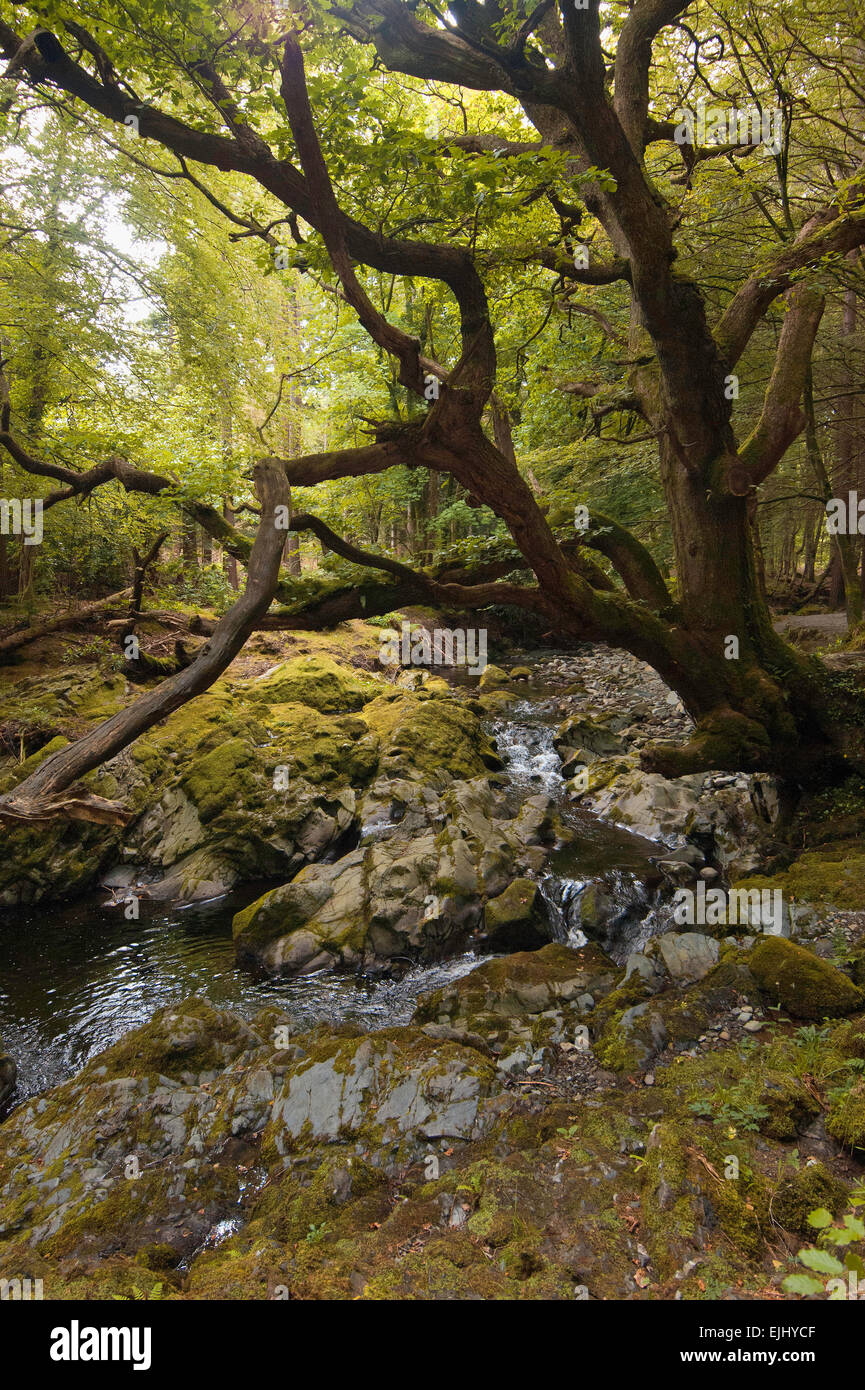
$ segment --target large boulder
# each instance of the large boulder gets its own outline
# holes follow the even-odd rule
[[[126,805],[134,814],[127,828],[59,820],[10,830],[0,874],[0,906],[83,892],[103,880],[157,899],[209,899],[251,878],[290,878],[306,865],[333,854],[359,826],[359,801],[379,775],[442,787],[451,781],[484,776],[503,767],[474,710],[439,688],[412,693],[395,690],[385,681],[320,655],[284,661],[252,681],[224,680],[177,711],[84,780],[88,790]],[[0,792],[12,789],[43,760],[125,701],[122,677],[109,683],[75,670],[60,680],[15,683],[9,701],[26,752],[29,740],[37,745],[23,763],[0,759]]]
[[[666,933],[655,939],[652,944],[660,955],[666,969],[675,984],[691,984],[703,978],[717,965],[719,957],[719,942],[713,938],[696,932]]]
[[[779,812],[778,789],[773,778],[761,775],[695,774],[672,779],[642,770],[638,753],[594,761],[590,766],[587,786],[572,784],[571,795],[600,817],[670,847],[681,847],[691,839],[734,874],[748,873],[761,863]]]
[[[748,956],[748,968],[771,1006],[778,1005],[796,1018],[813,1019],[850,1014],[865,1007],[865,993],[837,968],[805,948],[783,937],[765,936],[756,942]]]
[[[440,1041],[414,1028],[388,1029],[365,1038],[327,1038],[291,1069],[274,1104],[264,1143],[282,1157],[321,1142],[360,1140],[367,1151],[374,1150],[394,1161],[402,1149],[403,1157],[417,1157],[431,1140],[469,1141],[483,1136],[501,1110],[494,1065],[475,1050],[449,1041]]]
[[[549,945],[543,951],[486,961],[453,992],[459,1003],[439,1020],[372,1032],[347,1026],[297,1034],[279,1008],[264,1008],[249,1022],[198,999],[172,1005],[90,1062],[80,1075],[19,1107],[0,1127],[0,1279],[43,1278],[47,1298],[76,1300],[512,1300],[759,1298],[782,1283],[784,1227],[796,1249],[814,1206],[843,1211],[852,1167],[841,1149],[865,1147],[863,1084],[831,1086],[825,1126],[811,1124],[821,1105],[796,1076],[803,1040],[781,1029],[758,1068],[752,1051],[708,1039],[658,1063],[640,1086],[615,1081],[573,1035],[589,987],[619,1015],[624,999],[602,994],[614,972],[596,949]],[[744,967],[724,962],[696,986],[661,989],[630,1022],[630,1038],[649,1041],[653,1012],[676,1042],[676,1011],[748,993]],[[818,1073],[836,1077],[841,1048],[859,1046],[853,1022],[816,1032]],[[505,1034],[493,1045],[463,1024],[477,1021],[472,992],[503,1028],[527,1029],[527,1042]],[[558,1042],[531,1036],[556,1012],[572,1033]],[[508,1048],[542,1053],[519,1082]],[[723,1181],[732,1154],[741,1161],[739,1180]],[[735,1118],[741,1105],[754,1123]]]
[[[199,998],[161,1009],[150,1022],[92,1060],[77,1077],[19,1108],[0,1128],[0,1166],[5,1176],[0,1203],[0,1275],[38,1265],[38,1259],[65,1262],[73,1287],[81,1261],[97,1268],[122,1257],[135,1261],[139,1287],[147,1268],[175,1268],[242,1225],[257,1189],[297,1171],[297,1180],[285,1179],[291,1201],[301,1197],[305,1168],[320,1169],[328,1147],[341,1146],[345,1154],[336,1186],[344,1201],[353,1181],[361,1188],[365,1163],[389,1173],[423,1157],[431,1144],[446,1146],[483,1139],[508,1105],[493,1061],[476,1049],[436,1038],[418,1028],[392,1028],[372,1035],[287,1038],[290,1022],[276,1010],[263,1010],[251,1025]],[[55,1297],[66,1284],[61,1277],[54,1280]]]
[[[420,999],[413,1020],[430,1028],[462,1029],[468,1037],[482,1039],[498,1054],[509,1054],[529,1060],[534,1051],[554,1042],[573,1046],[575,1038],[587,1036],[582,1020],[599,999],[613,988],[617,968],[596,945],[591,943],[576,951],[559,943],[551,943],[536,951],[521,952],[487,961],[463,977]]]
[[[300,974],[328,966],[347,968],[369,967],[396,957],[424,960],[437,959],[467,943],[480,926],[485,899],[503,891],[520,870],[539,867],[551,826],[551,804],[545,796],[529,798],[517,816],[505,820],[506,808],[485,779],[455,783],[432,800],[427,791],[412,806],[412,834],[401,831],[401,823],[380,825],[376,838],[332,863],[307,866],[289,883],[268,892],[235,917],[233,930],[238,953],[278,973]]]
[[[613,728],[622,722],[613,715],[605,712],[593,711],[594,717],[587,712],[568,718],[558,729],[554,737],[554,744],[561,755],[567,755],[570,750],[586,750],[589,754],[602,757],[621,753],[625,746]],[[563,760],[567,763],[568,757],[564,756]]]
[[[342,666],[326,655],[311,655],[291,659],[276,666],[249,683],[245,692],[250,701],[260,701],[266,705],[301,704],[327,714],[338,714],[357,711],[382,691],[380,682],[367,675],[361,676],[356,670]]]
[[[481,674],[479,681],[479,691],[484,692],[494,691],[508,685],[511,678],[505,670],[493,664],[487,664]]]
[[[545,904],[537,883],[527,878],[517,878],[499,895],[488,902],[484,912],[483,933],[479,941],[480,949],[492,952],[512,952],[537,949],[552,940],[552,930]]]

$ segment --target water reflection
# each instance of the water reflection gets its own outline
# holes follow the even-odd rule
[[[231,933],[231,918],[264,890],[260,883],[213,902],[185,906],[141,903],[141,919],[127,922],[121,909],[104,907],[102,896],[68,905],[42,905],[0,915],[0,1033],[5,1051],[16,1059],[20,1073],[13,1103],[64,1080],[129,1030],[146,1022],[158,1008],[194,994],[204,995],[216,1005],[234,1008],[248,1018],[267,1004],[276,1004],[290,1014],[298,1031],[320,1022],[354,1021],[372,1029],[409,1022],[418,996],[470,970],[480,961],[470,954],[428,968],[412,970],[400,980],[377,982],[323,972],[294,980],[258,977],[237,967]]]

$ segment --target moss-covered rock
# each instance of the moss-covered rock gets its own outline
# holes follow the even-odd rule
[[[748,967],[768,1002],[773,1006],[778,1005],[796,1018],[812,1019],[849,1014],[865,1006],[865,994],[834,966],[796,943],[781,937],[763,936],[752,948],[748,957]]]
[[[496,952],[511,952],[537,949],[551,940],[551,929],[543,898],[536,882],[525,878],[517,878],[499,895],[488,902],[484,912],[483,932],[479,941],[481,949]]]
[[[493,664],[487,664],[480,677],[479,684],[480,691],[486,693],[500,688],[507,685],[510,680],[508,673],[503,669]]]
[[[47,1296],[60,1298],[423,1299],[713,1298],[756,1295],[777,1280],[778,1225],[799,1236],[811,1208],[840,1209],[845,1187],[834,1160],[807,1166],[756,1117],[767,1086],[806,1064],[816,1076],[838,1077],[837,1028],[802,1036],[784,1030],[756,1052],[734,1047],[657,1066],[654,1088],[609,1083],[587,1097],[556,1095],[563,1080],[516,1087],[474,1033],[436,1021],[369,1033],[355,1028],[286,1036],[288,1019],[270,1006],[249,1023],[200,999],[172,1006],[91,1062],[77,1078],[22,1106],[0,1127],[0,1277],[44,1277]],[[544,1006],[577,1010],[580,988],[603,990],[614,974],[598,951],[550,945],[540,951],[487,961],[459,983],[462,1005],[445,1016],[458,1023],[478,1018],[470,995],[509,1027],[542,1019]],[[862,1101],[855,1088],[830,1092],[829,1130],[852,1142],[851,1118]],[[662,989],[650,999],[659,1010],[707,987],[703,981],[687,990]],[[631,978],[618,990],[635,989],[649,985]]]
[[[467,975],[420,999],[413,1019],[418,1023],[467,1030],[472,1036],[484,1039],[495,1053],[502,1054],[564,1042],[572,1045],[590,1006],[612,988],[616,968],[597,946],[590,944],[577,951],[558,943],[550,943],[539,950],[516,953],[485,962]]]
[[[848,1020],[838,1026],[833,1032],[833,1045],[843,1057],[856,1059],[865,1060],[865,1016]]]
[[[568,718],[558,729],[554,737],[554,744],[559,751],[566,750],[584,749],[595,756],[607,757],[624,751],[624,745],[611,726],[610,717],[597,712],[594,717],[586,713]],[[618,722],[613,718],[613,725]]]
[[[345,713],[359,710],[380,692],[380,683],[368,677],[364,678],[325,655],[314,655],[295,658],[283,663],[252,682],[246,690],[249,699],[271,705],[294,703],[301,704],[327,714]]]
[[[39,902],[64,892],[72,894],[87,891],[97,882],[100,872],[117,854],[121,841],[120,828],[57,817],[46,822],[23,823],[4,827],[4,852],[0,866],[0,907]],[[0,794],[10,791],[34,771],[48,758],[68,745],[69,740],[59,733],[22,762],[8,765],[0,778]],[[84,779],[85,788],[105,797],[113,796],[116,784],[110,774],[97,772]]]
[[[756,1097],[756,1106],[767,1113],[759,1122],[760,1133],[778,1140],[794,1142],[805,1127],[821,1114],[821,1108],[812,1091],[800,1078],[771,1070],[762,1082]]]
[[[400,694],[390,691],[367,704],[363,711],[363,719],[379,744],[381,772],[391,775],[470,779],[491,771],[500,770],[503,764],[483,732],[477,715],[462,702],[438,699],[424,689],[416,694]]]
[[[619,1072],[646,1070],[667,1046],[676,1052],[691,1048],[717,1019],[728,1017],[732,1010],[751,995],[757,997],[756,988],[749,972],[738,962],[722,961],[700,980],[685,987],[657,992],[660,983],[657,975],[642,975],[635,971],[628,977],[593,1010],[589,1017],[596,1055],[604,1066]]]
[[[549,827],[549,799],[531,797],[511,820],[497,818],[508,813],[485,779],[453,783],[437,797],[426,790],[398,826],[385,823],[384,834],[330,864],[315,864],[304,869],[289,883],[270,891],[235,917],[232,931],[240,957],[255,959],[271,971],[299,974],[326,966],[368,967],[393,957],[435,960],[469,941],[480,926],[485,896],[500,893],[522,868],[536,867],[544,852],[541,846]]]
[[[784,1228],[803,1236],[814,1236],[814,1227],[808,1223],[808,1215],[819,1208],[824,1208],[837,1215],[845,1205],[847,1194],[847,1186],[831,1174],[822,1163],[814,1162],[805,1166],[798,1172],[779,1184],[772,1198],[772,1215]]]
[[[419,1157],[431,1141],[446,1139],[452,1142],[479,1138],[488,1131],[502,1108],[494,1065],[477,1051],[449,1041],[438,1041],[416,1028],[386,1029],[369,1036],[327,1039],[310,1049],[310,1055],[292,1068],[276,1101],[263,1141],[265,1156],[272,1150],[282,1157],[317,1144],[357,1138],[365,1151],[389,1157]]]
[[[786,869],[770,876],[762,875],[750,876],[742,882],[742,887],[775,890],[783,892],[785,901],[796,903],[831,904],[838,908],[855,910],[865,908],[865,841],[858,840],[836,841],[830,845],[804,852]]]
[[[61,820],[10,829],[0,877],[0,906],[88,890],[117,862],[136,864],[150,897],[187,900],[212,898],[248,878],[292,878],[301,868],[330,854],[356,829],[360,800],[378,779],[404,778],[420,789],[429,782],[440,791],[456,780],[482,777],[503,767],[475,712],[440,685],[412,693],[394,690],[382,679],[344,664],[326,651],[287,660],[253,681],[223,680],[173,714],[84,781],[89,790],[127,805],[134,815],[127,829]],[[32,722],[40,710],[61,729],[22,762],[0,761],[0,791],[13,787],[73,735],[126,699],[122,678],[106,679],[74,670],[57,679],[18,682],[11,705],[23,719],[29,709]]]

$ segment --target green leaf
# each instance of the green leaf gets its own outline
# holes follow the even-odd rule
[[[823,1285],[817,1280],[805,1275],[795,1274],[786,1277],[781,1285],[785,1292],[805,1296],[824,1292]]]
[[[838,1276],[844,1274],[844,1267],[838,1259],[826,1251],[813,1248],[799,1251],[798,1260],[808,1268],[827,1275]]]
[[[818,1229],[823,1229],[832,1224],[833,1218],[832,1214],[824,1208],[820,1208],[810,1213],[807,1219],[809,1224]]]

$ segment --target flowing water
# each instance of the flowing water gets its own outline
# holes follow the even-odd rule
[[[581,897],[590,882],[603,880],[605,892],[614,904],[606,947],[620,961],[663,926],[663,906],[658,897],[659,877],[653,861],[663,853],[659,845],[606,822],[568,801],[552,736],[560,720],[555,693],[542,686],[529,686],[526,699],[514,707],[507,718],[493,723],[499,751],[504,760],[511,791],[516,798],[543,791],[555,800],[563,823],[570,834],[570,841],[549,855],[541,888],[557,938],[577,948],[587,940],[581,928]]]
[[[236,964],[231,931],[232,916],[272,884],[246,885],[244,890],[204,904],[172,905],[142,903],[138,921],[126,921],[122,908],[105,907],[106,892],[68,905],[35,906],[4,914],[0,924],[0,1039],[18,1065],[18,1086],[12,1104],[65,1080],[96,1054],[151,1017],[158,1008],[198,993],[216,1005],[233,1008],[248,1018],[270,1003],[288,1012],[298,1032],[319,1022],[354,1021],[371,1030],[409,1022],[419,995],[436,988],[480,963],[472,953],[431,967],[412,970],[399,980],[371,981],[325,971],[294,979],[276,979],[240,969]]]
[[[18,1087],[10,1106],[69,1077],[95,1055],[169,1003],[197,993],[249,1017],[265,1005],[276,1004],[290,1015],[299,1031],[319,1022],[354,1021],[370,1029],[408,1023],[419,996],[467,972],[480,962],[472,953],[434,966],[413,969],[398,980],[367,980],[326,972],[287,981],[258,976],[236,965],[231,934],[231,918],[270,885],[246,884],[243,890],[205,904],[171,905],[141,902],[139,920],[127,920],[105,891],[68,905],[50,904],[0,913],[0,1039],[19,1067]],[[514,802],[540,790],[555,798],[574,842],[551,854],[541,886],[558,938],[578,946],[586,940],[580,929],[580,899],[588,881],[602,877],[615,906],[613,954],[620,958],[658,927],[652,885],[658,881],[650,861],[660,847],[579,811],[567,801],[552,738],[559,718],[553,691],[530,686],[525,700],[493,725]]]

